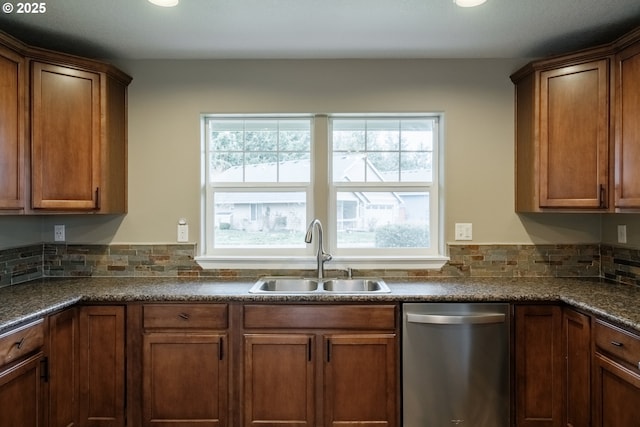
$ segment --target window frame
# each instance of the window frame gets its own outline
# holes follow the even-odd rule
[[[444,115],[440,113],[397,113],[389,114],[378,113],[370,114],[201,114],[201,190],[200,247],[196,262],[206,269],[226,268],[241,269],[315,269],[315,240],[303,248],[257,250],[248,255],[246,249],[210,251],[213,243],[212,229],[216,218],[212,215],[213,203],[207,201],[213,197],[214,188],[232,191],[299,191],[305,187],[307,223],[316,217],[323,223],[325,232],[325,248],[334,258],[325,266],[329,270],[340,270],[348,268],[369,269],[380,269],[381,264],[388,269],[439,269],[450,259],[445,254],[443,210],[443,129]],[[213,119],[233,118],[258,119],[285,119],[302,117],[311,119],[310,183],[306,186],[295,183],[252,183],[251,188],[220,182],[210,187],[208,180],[208,120]],[[332,166],[332,132],[331,121],[335,118],[397,118],[402,119],[431,118],[435,120],[432,173],[434,185],[426,186],[421,183],[333,183]],[[393,255],[384,255],[380,249],[369,250],[337,248],[337,191],[354,188],[368,191],[386,189],[407,192],[413,189],[421,192],[427,189],[430,196],[430,236],[432,244],[429,251],[399,248],[392,248]]]

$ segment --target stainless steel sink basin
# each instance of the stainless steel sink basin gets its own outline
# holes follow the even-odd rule
[[[343,293],[347,294],[368,293],[387,293],[391,291],[382,278],[362,278],[344,279],[332,278],[322,279],[295,277],[287,277],[267,276],[259,279],[248,292],[253,293],[283,293],[287,294],[310,293]]]
[[[289,277],[261,277],[250,290],[251,293],[267,293],[271,292],[278,293],[304,293],[315,292],[318,288],[319,281],[312,279]]]
[[[386,284],[382,279],[360,278],[355,279],[330,279],[323,282],[324,290],[329,292],[350,293],[373,292],[390,292],[390,290]]]

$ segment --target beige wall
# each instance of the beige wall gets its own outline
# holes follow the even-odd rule
[[[592,243],[601,241],[601,215],[518,215],[514,213],[513,106],[513,87],[508,75],[524,64],[524,60],[377,60],[235,61],[121,61],[118,65],[134,78],[129,90],[129,213],[125,216],[106,217],[78,216],[46,217],[41,220],[41,240],[52,241],[54,224],[67,224],[67,241],[81,243],[175,243],[177,219],[184,217],[189,221],[191,241],[197,241],[199,234],[200,191],[200,113],[444,112],[445,188],[445,238],[452,242],[455,222],[472,222],[475,243]],[[33,227],[33,221],[0,218],[0,229]],[[25,231],[25,244],[38,238]]]

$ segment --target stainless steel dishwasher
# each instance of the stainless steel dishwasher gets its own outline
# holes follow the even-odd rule
[[[510,415],[509,392],[509,305],[500,303],[408,303],[403,305],[402,367],[403,371],[403,427],[508,427]]]

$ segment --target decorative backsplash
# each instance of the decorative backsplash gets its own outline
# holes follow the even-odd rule
[[[194,260],[196,249],[194,244],[120,245],[70,245],[45,243],[0,251],[0,286],[15,284],[42,277],[139,276],[192,277],[209,277],[219,279],[253,278],[266,274],[299,274],[304,272],[293,270],[203,270]],[[377,270],[355,271],[356,275],[376,275],[388,278],[418,279],[428,277],[603,277],[626,284],[640,285],[640,250],[596,244],[577,245],[573,244],[541,245],[456,245],[448,246],[450,261],[440,270]],[[329,275],[332,270],[328,264]]]

